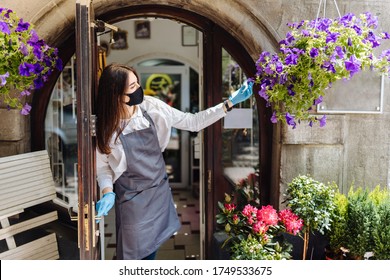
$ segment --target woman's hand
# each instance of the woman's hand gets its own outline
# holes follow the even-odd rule
[[[103,195],[103,196],[97,203],[96,205],[97,217],[99,217],[103,215],[105,216],[108,215],[109,210],[114,206],[116,196],[114,192],[108,192]]]
[[[251,81],[249,82],[247,81],[246,80],[241,88],[234,92],[229,98],[230,101],[235,105],[248,99],[253,93],[252,89],[253,85],[253,82]]]

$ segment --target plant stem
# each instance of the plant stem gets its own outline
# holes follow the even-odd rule
[[[310,230],[309,232],[309,228],[308,226],[304,232],[304,238],[303,242],[304,240],[303,249],[303,260],[306,260],[307,248],[308,248],[309,238]]]

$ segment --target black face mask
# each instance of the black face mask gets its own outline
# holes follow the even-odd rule
[[[144,97],[144,93],[142,87],[139,87],[137,90],[130,94],[128,93],[124,94],[128,96],[129,96],[130,100],[131,101],[127,102],[125,103],[130,106],[137,105],[143,102]]]

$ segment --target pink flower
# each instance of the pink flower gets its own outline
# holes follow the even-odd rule
[[[253,216],[252,215],[256,213],[258,209],[255,207],[249,204],[247,204],[244,208],[242,212],[243,215],[249,218]]]
[[[294,235],[295,235],[302,229],[303,225],[303,220],[301,219],[294,213],[289,209],[285,209],[281,211],[280,210],[279,217],[280,221],[285,225],[286,229],[286,231]]]
[[[269,227],[267,225],[260,221],[259,221],[254,224],[253,224],[252,228],[255,233],[263,235],[266,233]]]
[[[278,220],[278,215],[276,210],[270,205],[266,205],[268,206],[264,206],[259,210],[257,212],[257,219],[262,222],[270,226],[277,225],[279,218]]]
[[[239,222],[239,218],[237,214],[234,214],[232,218],[233,219],[233,223],[236,224]]]

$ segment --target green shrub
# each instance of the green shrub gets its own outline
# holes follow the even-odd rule
[[[363,259],[368,252],[374,253],[372,259],[390,259],[390,193],[388,189],[377,186],[372,191],[360,187],[355,189],[352,185],[347,195],[336,193],[334,200],[336,207],[332,215],[332,221],[330,229],[326,234],[329,238],[331,248],[333,252],[339,252],[342,248],[347,254],[347,258],[356,259]]]
[[[332,214],[332,220],[330,229],[326,233],[329,237],[329,241],[331,249],[335,252],[339,251],[341,247],[343,247],[346,242],[346,223],[347,213],[348,201],[347,196],[337,191],[334,198],[335,204],[334,212]]]
[[[374,226],[377,221],[378,217],[375,205],[371,199],[369,199],[369,191],[365,189],[359,188],[355,191],[352,187],[348,194],[347,221],[347,228],[346,232],[347,238],[346,242],[352,258],[363,259],[366,252],[373,252],[373,240],[372,233]]]
[[[323,234],[330,230],[332,214],[333,214],[335,207],[334,195],[335,197],[336,184],[331,184],[325,185],[325,184],[315,180],[309,176],[305,175],[300,175],[292,180],[287,189],[286,194],[286,202],[288,207],[305,222],[303,228],[304,236],[303,259],[306,259],[306,255],[309,242],[310,233],[314,233],[317,231]]]
[[[374,226],[372,234],[374,245],[373,243],[373,248],[374,258],[384,260],[390,260],[390,198],[388,190],[387,195],[383,200],[381,200],[377,207],[378,218],[377,222]]]

